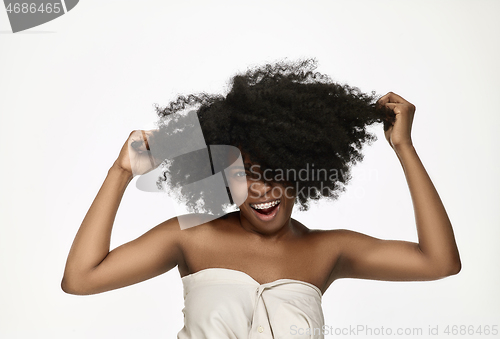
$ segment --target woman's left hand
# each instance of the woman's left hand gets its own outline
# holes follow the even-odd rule
[[[377,104],[381,106],[385,106],[392,110],[396,115],[394,124],[384,132],[387,140],[393,149],[402,145],[412,145],[411,134],[411,129],[416,107],[397,94],[389,92],[378,100]]]

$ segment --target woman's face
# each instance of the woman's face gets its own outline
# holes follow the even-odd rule
[[[295,200],[295,193],[292,187],[287,187],[279,183],[271,181],[265,182],[262,178],[265,173],[260,172],[260,167],[256,164],[250,162],[247,156],[243,155],[244,168],[238,167],[232,168],[229,174],[230,187],[240,187],[236,190],[231,189],[233,198],[240,208],[240,217],[243,227],[261,234],[271,235],[286,231],[289,224],[293,207]]]

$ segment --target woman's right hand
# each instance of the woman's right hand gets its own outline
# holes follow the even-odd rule
[[[153,157],[150,150],[149,140],[150,140],[156,130],[151,130],[147,131],[141,130],[133,130],[130,134],[127,140],[122,147],[119,155],[114,164],[114,166],[130,174],[131,177],[147,173],[158,167],[161,162]]]

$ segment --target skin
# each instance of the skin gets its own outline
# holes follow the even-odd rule
[[[396,113],[396,122],[385,134],[387,141],[395,152],[403,168],[413,203],[419,243],[391,240],[383,240],[349,230],[311,230],[291,217],[294,200],[279,184],[247,180],[248,198],[240,207],[240,211],[196,227],[181,230],[176,217],[165,221],[138,238],[109,251],[111,233],[116,213],[125,190],[134,173],[146,172],[151,161],[141,150],[130,155],[128,144],[142,135],[143,131],[132,132],[107,176],[79,229],[69,253],[61,286],[66,293],[81,295],[94,294],[134,284],[162,274],[177,266],[181,276],[214,267],[238,270],[249,275],[261,284],[285,278],[308,282],[316,286],[324,293],[333,281],[342,278],[360,278],[392,281],[435,280],[458,273],[462,267],[451,224],[440,198],[417,154],[411,138],[411,128],[416,107],[395,93],[388,93],[377,102],[390,108]],[[280,197],[281,201],[278,215],[271,222],[264,222],[255,217],[250,204],[274,199]],[[131,158],[141,166],[133,171],[129,164]]]

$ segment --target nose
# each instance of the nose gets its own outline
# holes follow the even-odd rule
[[[255,199],[258,198],[266,196],[267,193],[271,191],[272,187],[269,183],[266,183],[262,181],[257,181],[249,180],[249,193],[250,197]]]

